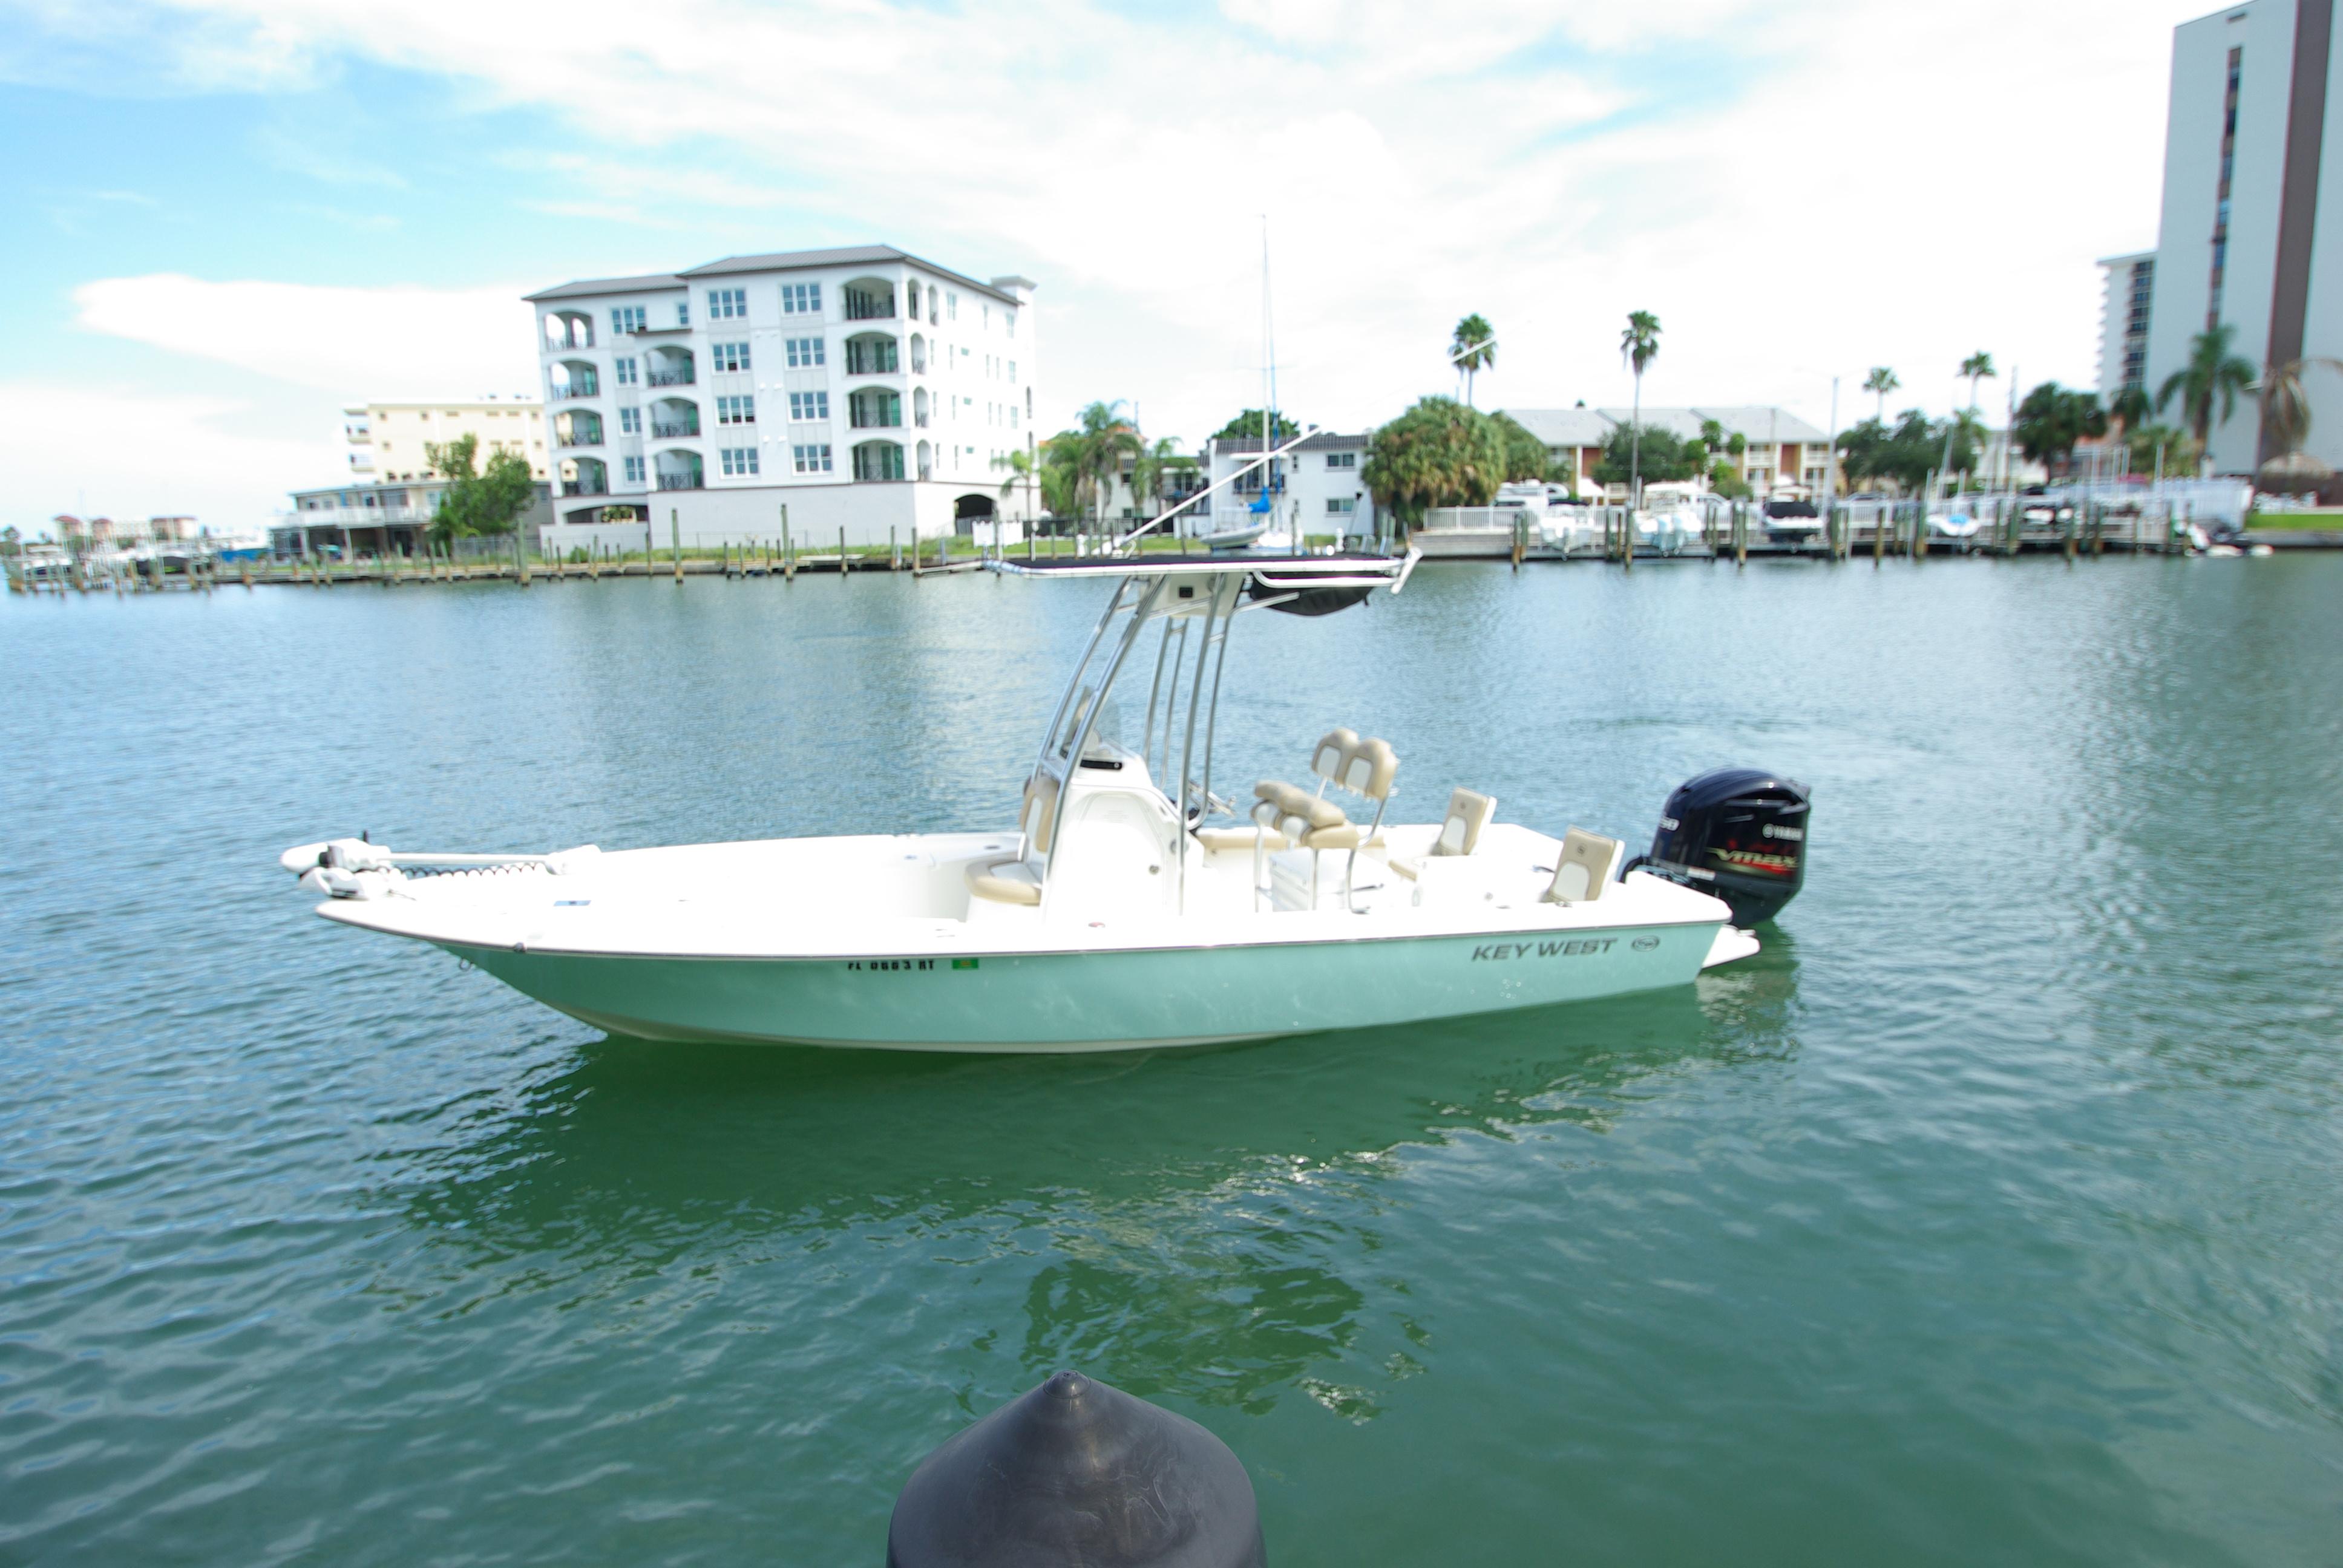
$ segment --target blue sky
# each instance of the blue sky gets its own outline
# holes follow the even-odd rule
[[[53,513],[192,511],[223,528],[263,524],[289,487],[337,477],[337,407],[367,397],[528,391],[535,379],[520,291],[574,276],[670,268],[742,251],[885,240],[977,276],[1016,270],[1038,280],[1044,419],[1096,397],[1134,401],[1151,432],[1196,438],[1256,394],[1262,216],[1272,236],[1282,401],[1316,422],[1358,428],[1452,384],[1440,351],[1456,317],[1480,309],[1501,333],[1484,406],[1624,402],[1614,341],[1627,309],[1656,310],[1668,331],[1645,393],[1653,402],[1783,402],[1822,422],[1832,377],[1896,366],[1909,403],[1942,410],[1965,393],[1953,367],[1979,347],[2031,381],[2093,376],[2097,256],[2154,242],[2169,27],[2194,5],[1978,0],[1924,8],[1874,0],[1493,3],[1454,12],[1376,0],[1144,7],[1056,0],[1016,7],[677,0],[664,7],[424,3],[371,12],[320,0],[0,0],[0,186],[14,240],[0,321],[16,352],[0,372],[0,521],[35,529]]]

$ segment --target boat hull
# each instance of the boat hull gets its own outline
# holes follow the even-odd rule
[[[1057,952],[875,954],[859,958],[625,956],[439,944],[539,1002],[611,1032],[659,1040],[718,1040],[944,1052],[1071,1053],[1206,1044],[1508,1010],[1681,985],[1694,978],[1709,957],[1723,922],[1694,924]]]

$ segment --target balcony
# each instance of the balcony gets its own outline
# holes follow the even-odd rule
[[[689,385],[696,385],[696,375],[691,367],[670,370],[650,370],[646,372],[645,379],[648,385],[658,387]]]
[[[657,476],[658,487],[662,490],[679,490],[704,488],[702,474],[697,472],[679,473],[662,472]]]
[[[574,380],[563,387],[555,389],[555,400],[568,400],[598,397],[598,385],[596,381],[589,379],[582,382]]]
[[[657,439],[671,439],[696,437],[701,433],[698,423],[659,422],[654,420],[650,427],[651,436]]]
[[[606,495],[609,493],[607,482],[599,479],[581,479],[578,480],[566,480],[561,483],[560,493],[565,497],[591,496]]]
[[[556,445],[560,447],[570,448],[598,447],[603,444],[603,437],[598,430],[590,433],[579,432],[557,437]]]

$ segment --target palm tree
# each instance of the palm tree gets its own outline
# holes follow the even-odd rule
[[[1450,358],[1465,376],[1466,405],[1472,407],[1473,377],[1477,369],[1493,367],[1495,355],[1494,334],[1491,325],[1477,312],[1461,319],[1455,327],[1450,347]]]
[[[1121,413],[1122,400],[1092,402],[1081,410],[1076,427],[1051,438],[1051,459],[1073,470],[1077,505],[1094,505],[1100,533],[1106,532],[1106,507],[1126,457],[1136,458],[1144,447],[1136,429]]]
[[[1965,358],[1960,367],[1960,374],[1969,381],[1971,389],[1970,410],[1973,416],[1976,408],[1978,384],[1981,379],[1996,377],[1997,372],[1989,353],[1980,350]]]
[[[2235,327],[2223,322],[2192,337],[2187,362],[2166,380],[2157,394],[2155,408],[2160,414],[2178,397],[2189,430],[2201,449],[2207,445],[2213,425],[2215,404],[2220,404],[2219,422],[2226,424],[2233,414],[2238,393],[2255,389],[2256,371],[2252,363],[2230,351]]]
[[[1630,506],[1634,506],[1640,490],[1640,389],[1643,374],[1658,353],[1662,327],[1654,314],[1641,310],[1631,313],[1621,337],[1622,359],[1633,371],[1634,386],[1632,417]]]
[[[2307,369],[2320,365],[2343,374],[2343,361],[2323,357],[2311,357],[2265,367],[2257,388],[2259,397],[2264,434],[2274,457],[2287,457],[2298,450],[2310,431],[2311,417],[2303,379]]]
[[[1863,385],[1863,390],[1874,392],[1878,401],[1876,419],[1884,426],[1884,407],[1885,397],[1901,388],[1900,380],[1889,367],[1874,367]]]
[[[2110,417],[2120,421],[2127,434],[2147,427],[2153,417],[2154,407],[2144,387],[2136,384],[2128,384],[2117,393],[2107,407]]]
[[[1142,443],[1131,467],[1131,485],[1135,500],[1144,508],[1152,502],[1155,509],[1150,515],[1161,515],[1164,477],[1170,473],[1193,469],[1199,465],[1194,457],[1178,453],[1180,438],[1167,436],[1151,443]]]

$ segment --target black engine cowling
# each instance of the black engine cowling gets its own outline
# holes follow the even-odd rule
[[[1805,861],[1811,793],[1805,785],[1760,769],[1724,768],[1700,775],[1677,787],[1667,801],[1649,854],[1637,862],[1641,869],[1712,894],[1732,907],[1735,925],[1746,928],[1774,918],[1801,889]]]

